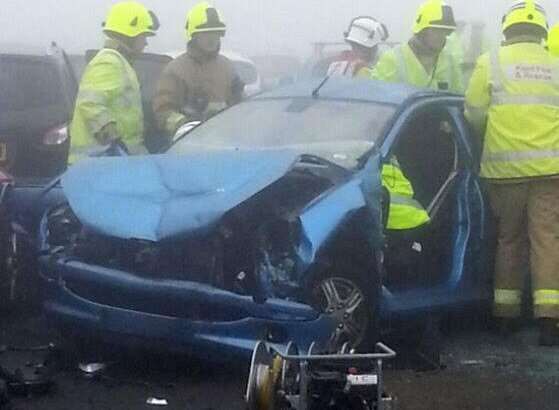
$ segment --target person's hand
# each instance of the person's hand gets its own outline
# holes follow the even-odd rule
[[[120,139],[118,135],[118,131],[117,128],[116,123],[110,123],[106,125],[97,133],[95,135],[96,140],[98,141],[100,145],[109,145]]]

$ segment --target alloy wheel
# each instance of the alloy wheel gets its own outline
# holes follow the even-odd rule
[[[369,321],[369,314],[367,309],[366,298],[363,291],[356,282],[348,278],[336,277],[327,277],[318,282],[313,291],[314,302],[319,309],[332,317],[336,324],[336,328],[331,337],[330,343],[332,348],[337,350],[347,343],[352,347],[358,347],[364,340],[368,331]]]

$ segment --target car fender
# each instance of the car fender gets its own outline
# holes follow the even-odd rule
[[[366,218],[359,224],[361,232],[368,242],[372,256],[375,249],[379,249],[384,242],[382,222],[382,207],[381,203],[382,193],[380,155],[376,154],[370,157],[365,166],[348,181],[323,194],[304,209],[299,217],[301,229],[299,243],[296,250],[300,263],[300,272],[308,272],[310,266],[318,262],[330,242],[349,219],[361,210],[365,211]]]

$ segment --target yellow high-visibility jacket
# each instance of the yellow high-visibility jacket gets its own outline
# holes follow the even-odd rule
[[[406,177],[400,168],[396,159],[392,158],[391,163],[383,165],[382,174],[382,183],[388,190],[390,194],[390,203],[387,230],[404,230],[417,228],[430,222],[430,218],[427,212],[424,208],[418,201],[414,199],[414,191],[411,183]]]
[[[464,88],[463,74],[460,61],[455,57],[455,53],[445,47],[440,55],[434,73],[427,73],[425,69],[409,45],[405,43],[385,52],[370,73],[371,79],[397,83],[404,83],[419,87],[452,92],[460,94],[464,93]]]
[[[480,57],[470,83],[466,96],[466,115],[475,128],[485,134],[481,170],[481,176],[489,179],[504,180],[559,175],[559,61],[552,58],[541,44],[526,42],[520,42],[514,44],[506,45]]]
[[[71,142],[70,155],[70,162],[73,162],[100,143],[94,138],[96,134],[108,124],[115,123],[118,135],[114,136],[119,138],[133,151],[143,144],[144,124],[142,102],[140,87],[136,73],[124,56],[116,50],[111,48],[104,48],[97,54],[87,66],[81,80],[70,129]]]

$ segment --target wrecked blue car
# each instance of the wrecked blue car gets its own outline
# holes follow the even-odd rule
[[[175,350],[237,355],[250,353],[258,339],[280,344],[293,340],[303,349],[315,340],[357,346],[372,344],[399,323],[458,307],[478,305],[490,297],[488,252],[489,218],[478,178],[478,150],[463,117],[463,99],[457,96],[374,82],[331,78],[324,83],[304,82],[261,95],[230,108],[185,134],[162,155],[88,159],[71,167],[56,185],[16,183],[8,204],[19,235],[29,237],[38,254],[45,312],[62,330],[123,344],[147,343]],[[395,155],[416,190],[416,198],[430,213],[431,223],[405,246],[394,250],[389,233],[384,229],[390,199],[381,182],[381,166]]]

